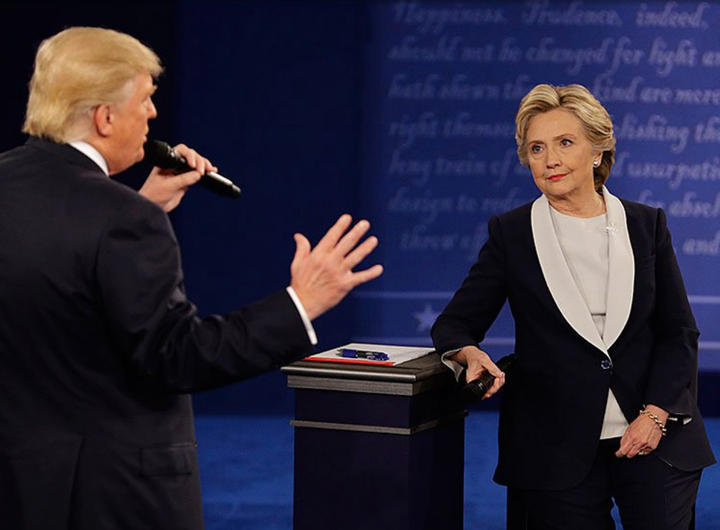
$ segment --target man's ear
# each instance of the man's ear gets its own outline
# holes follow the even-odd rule
[[[99,136],[104,137],[110,136],[112,133],[114,128],[115,116],[110,105],[104,104],[96,107],[93,112],[93,119],[96,130]]]

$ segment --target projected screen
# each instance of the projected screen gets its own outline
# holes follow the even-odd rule
[[[688,292],[701,332],[701,368],[720,368],[720,151],[720,5],[706,2],[630,3],[608,2],[406,2],[370,4],[368,28],[364,45],[363,206],[382,242],[378,253],[387,270],[381,280],[354,294],[358,310],[357,341],[429,344],[429,327],[463,279],[486,238],[488,219],[538,197],[528,169],[518,165],[514,140],[514,115],[522,96],[537,83],[565,84],[580,83],[588,87],[607,108],[613,119],[618,142],[616,162],[607,185],[614,195],[665,209]],[[490,352],[505,353],[513,348],[513,325],[506,308],[484,342]]]

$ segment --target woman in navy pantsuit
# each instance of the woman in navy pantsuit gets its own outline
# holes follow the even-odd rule
[[[585,87],[538,85],[522,101],[515,121],[519,160],[529,167],[541,195],[536,201],[489,220],[489,238],[466,279],[431,330],[435,346],[458,375],[464,367],[470,381],[487,369],[497,377],[488,397],[505,385],[502,399],[496,481],[509,487],[509,493],[526,507],[529,529],[604,530],[615,528],[610,511],[615,500],[626,530],[688,529],[702,469],[715,462],[696,403],[698,333],[679,270],[663,210],[615,198],[604,185],[614,162],[615,146],[612,122],[607,112]],[[478,345],[507,300],[516,325],[516,364],[508,381]]]

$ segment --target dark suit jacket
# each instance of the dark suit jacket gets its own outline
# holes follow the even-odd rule
[[[184,393],[230,383],[273,368],[310,353],[312,348],[297,310],[285,291],[228,315],[200,319],[185,295],[177,243],[166,215],[158,207],[130,189],[107,178],[91,160],[71,147],[31,138],[26,145],[0,156],[0,527],[17,530],[201,529],[202,521],[195,438],[190,397]]]
[[[507,299],[515,323],[517,360],[503,390],[499,434],[499,459],[495,481],[518,488],[560,490],[578,485],[590,469],[598,445],[609,389],[613,392],[629,424],[634,420],[645,403],[660,406],[679,419],[668,423],[668,433],[659,444],[656,455],[682,470],[696,470],[715,462],[696,403],[697,351],[698,334],[662,210],[616,199],[604,189],[608,211],[609,231],[609,277],[607,317],[603,337],[598,333],[564,259],[552,226],[548,202],[544,197],[489,221],[489,237],[470,273],[434,325],[432,335],[437,351],[444,352],[481,342]]]

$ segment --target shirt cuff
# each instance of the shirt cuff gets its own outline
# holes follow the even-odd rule
[[[667,421],[671,421],[676,422],[681,420],[683,424],[684,425],[688,424],[691,420],[692,422],[692,417],[684,416],[680,417],[671,415],[669,415]]]
[[[318,344],[318,340],[315,331],[309,318],[299,298],[294,289],[289,285],[286,290],[296,307],[306,330],[309,340],[314,347]]]
[[[465,369],[461,364],[448,358],[452,356],[459,352],[461,348],[457,348],[446,352],[441,355],[441,360],[443,364],[444,364],[453,371],[455,376],[456,382],[459,381],[460,377]]]

